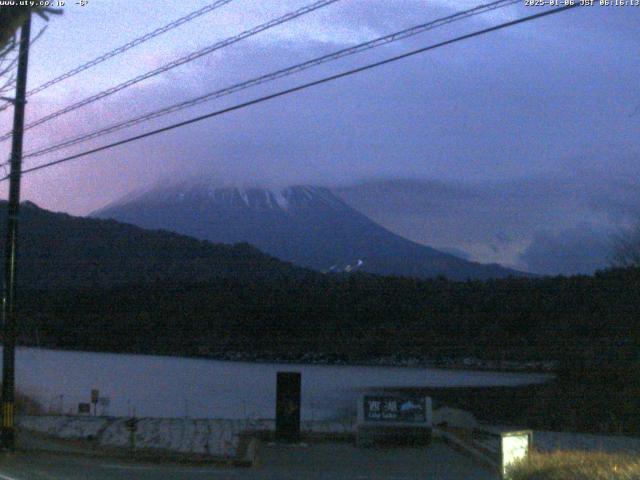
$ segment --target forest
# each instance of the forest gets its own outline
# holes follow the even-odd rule
[[[330,361],[358,362],[381,356],[412,357],[432,362],[444,357],[476,356],[487,359],[558,360],[587,353],[600,361],[612,353],[633,355],[640,342],[640,324],[636,307],[640,301],[640,269],[611,269],[591,276],[504,279],[500,280],[455,282],[442,278],[426,280],[358,274],[340,275],[300,274],[257,280],[222,278],[196,283],[160,281],[143,284],[120,285],[107,288],[85,287],[23,291],[19,299],[23,343],[66,348],[213,357],[220,357],[229,352],[245,353],[256,358],[298,360],[318,354]]]

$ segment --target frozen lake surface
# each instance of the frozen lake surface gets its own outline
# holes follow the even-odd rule
[[[18,348],[16,358],[16,385],[19,390],[36,398],[45,408],[57,412],[76,413],[78,402],[89,402],[91,389],[99,389],[101,397],[109,397],[109,407],[98,407],[98,412],[113,415],[132,415],[155,417],[227,418],[273,418],[275,414],[275,383],[277,371],[296,371],[302,373],[302,417],[306,420],[335,418],[342,415],[353,405],[359,391],[369,387],[430,386],[500,386],[539,383],[550,377],[544,374],[511,373],[400,367],[339,366],[235,362],[158,356],[65,351],[30,348]]]

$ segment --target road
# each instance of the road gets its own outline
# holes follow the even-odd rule
[[[263,446],[260,452],[261,464],[253,468],[241,468],[145,463],[132,463],[102,458],[61,454],[27,452],[0,455],[0,480],[77,480],[81,479],[102,480],[129,479],[152,480],[214,479],[251,480],[291,480],[295,479],[314,480],[422,480],[426,479],[453,480],[495,480],[496,476],[490,472],[479,467],[470,460],[441,443],[435,442],[430,447],[419,449],[358,449],[348,444],[318,444],[311,446]]]

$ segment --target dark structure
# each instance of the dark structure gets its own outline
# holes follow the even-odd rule
[[[28,13],[21,29],[16,86],[16,95],[14,101],[14,114],[9,182],[9,196],[6,221],[6,239],[4,247],[4,281],[1,313],[3,324],[3,362],[2,385],[2,428],[1,432],[2,448],[12,450],[15,446],[14,406],[15,402],[15,361],[16,327],[15,302],[18,224],[20,201],[20,187],[22,162],[23,132],[25,113],[27,74],[31,21],[31,17]]]
[[[280,441],[289,442],[297,442],[300,438],[300,415],[301,393],[301,374],[297,372],[277,372],[277,379],[276,406],[276,439]]]

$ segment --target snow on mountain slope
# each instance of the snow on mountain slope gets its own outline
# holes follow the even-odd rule
[[[441,275],[456,279],[503,277],[517,272],[495,265],[483,265],[465,260],[407,240],[385,229],[348,205],[328,189],[316,186],[300,185],[274,189],[220,185],[201,180],[156,187],[136,195],[131,195],[94,213],[95,217],[110,218],[151,229],[163,229],[215,242],[227,243],[248,242],[271,255],[304,266],[323,271],[365,271],[373,273],[409,276],[426,278]]]

